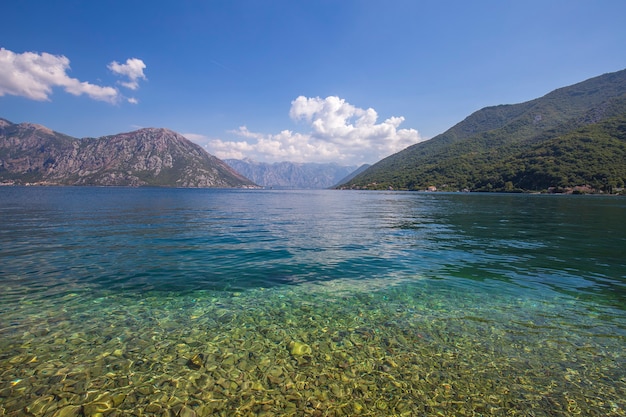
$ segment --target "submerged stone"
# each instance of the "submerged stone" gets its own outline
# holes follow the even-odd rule
[[[56,411],[53,415],[53,417],[78,417],[81,412],[82,407],[77,405],[68,405]]]
[[[308,355],[312,353],[312,350],[310,346],[304,343],[300,342],[292,341],[289,346],[291,355],[295,356]]]
[[[97,401],[99,402],[93,402],[85,405],[83,409],[83,414],[87,417],[93,416],[94,417],[101,415],[111,409],[111,403],[107,402],[103,402]]]
[[[201,368],[204,364],[204,355],[201,353],[197,354],[196,354],[191,358],[187,361],[187,366],[192,369],[197,370]]]
[[[38,398],[29,405],[25,407],[25,411],[30,414],[37,416],[44,415],[49,408],[53,404],[54,400],[54,396],[49,395],[42,397]]]
[[[185,405],[180,409],[180,410],[178,414],[179,417],[196,417],[197,415],[195,411],[189,407]]]

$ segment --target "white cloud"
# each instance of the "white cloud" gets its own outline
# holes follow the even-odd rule
[[[123,86],[132,90],[135,90],[139,88],[138,80],[141,79],[147,80],[143,72],[146,66],[141,59],[133,58],[127,59],[125,64],[121,64],[116,61],[111,62],[108,67],[114,74],[125,76],[129,78],[129,82],[118,82]]]
[[[183,136],[189,140],[198,144],[202,146],[204,146],[211,140],[206,136],[201,134],[193,133],[182,133],[182,137]]]
[[[324,99],[318,97],[310,98],[300,96],[291,103],[290,117],[295,121],[305,122],[311,130],[307,133],[301,133],[285,130],[277,134],[267,134],[251,132],[244,125],[232,133],[243,140],[224,141],[219,139],[210,140],[205,144],[208,151],[221,158],[251,158],[255,160],[271,162],[287,160],[297,162],[338,162],[350,164],[372,163],[422,140],[417,130],[411,129],[399,129],[400,124],[404,121],[404,117],[391,117],[377,124],[378,114],[373,108],[364,109],[358,108],[335,96],[331,96]]]
[[[108,86],[99,86],[70,77],[67,73],[70,68],[70,60],[65,56],[46,53],[26,52],[20,54],[0,47],[0,97],[6,94],[20,96],[39,101],[49,101],[54,87],[61,87],[67,92],[76,96],[84,94],[96,100],[112,103],[118,103],[122,96],[116,88]],[[139,86],[138,81],[146,78],[143,72],[146,66],[142,60],[135,58],[129,58],[124,65],[114,61],[107,66],[113,73],[128,77],[129,81],[119,83],[124,86],[135,91]],[[138,104],[137,98],[127,98],[128,103]]]
[[[116,88],[95,85],[88,82],[82,82],[78,79],[69,77],[66,72],[70,69],[70,62],[67,57],[45,53],[26,52],[19,54],[0,47],[0,97],[6,94],[20,96],[39,101],[48,101],[53,87],[61,87],[67,92],[74,95],[80,95],[85,94],[93,99],[116,104],[119,98],[119,93]]]

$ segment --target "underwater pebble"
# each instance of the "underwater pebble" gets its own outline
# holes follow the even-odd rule
[[[197,370],[201,368],[204,364],[204,355],[201,353],[200,353],[193,355],[187,362],[187,366],[192,369]]]
[[[78,405],[67,405],[69,406],[64,406],[64,407],[57,410],[52,416],[53,417],[76,417],[80,415],[82,411],[82,407]]]
[[[49,409],[54,406],[55,400],[54,396],[50,395],[47,395],[36,399],[29,405],[25,407],[25,411],[35,416],[43,416]]]
[[[304,343],[300,342],[299,342],[294,341],[290,342],[289,347],[291,355],[295,356],[308,355],[312,353],[312,350],[310,346]]]
[[[310,415],[314,416],[395,415],[496,415],[506,410],[542,409],[559,416],[574,412],[583,415],[618,415],[626,406],[617,389],[608,382],[621,372],[614,366],[624,358],[598,345],[552,342],[570,339],[557,328],[542,328],[536,337],[548,340],[525,350],[519,338],[526,323],[509,322],[506,329],[495,320],[483,321],[461,318],[479,313],[473,304],[459,296],[456,308],[446,313],[455,320],[440,320],[443,309],[451,305],[423,296],[424,307],[411,310],[397,306],[411,303],[406,292],[387,293],[384,302],[373,294],[360,299],[347,294],[321,306],[312,294],[265,291],[263,300],[244,292],[228,299],[213,297],[191,303],[186,296],[142,298],[141,303],[120,299],[117,303],[128,303],[112,315],[102,315],[102,323],[94,319],[82,328],[72,320],[64,320],[63,332],[52,323],[44,322],[28,333],[19,333],[19,340],[0,361],[0,414],[53,417],[153,415],[195,417],[230,415]],[[567,366],[547,366],[548,362]],[[596,399],[601,389],[602,401]]]
[[[197,417],[197,415],[195,411],[190,408],[186,406],[183,406],[180,410],[177,415],[179,417]]]

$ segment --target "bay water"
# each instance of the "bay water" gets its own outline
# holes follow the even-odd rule
[[[387,415],[422,416],[626,416],[626,199],[616,197],[304,190],[300,191],[65,187],[1,187],[0,192],[0,415],[15,416],[208,416],[305,415],[318,416]]]

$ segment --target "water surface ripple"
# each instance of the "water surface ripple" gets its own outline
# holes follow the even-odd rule
[[[177,415],[190,417],[216,415],[429,415],[482,416],[626,415],[626,200],[610,197],[379,192],[2,187],[0,197],[0,415],[18,416]]]

